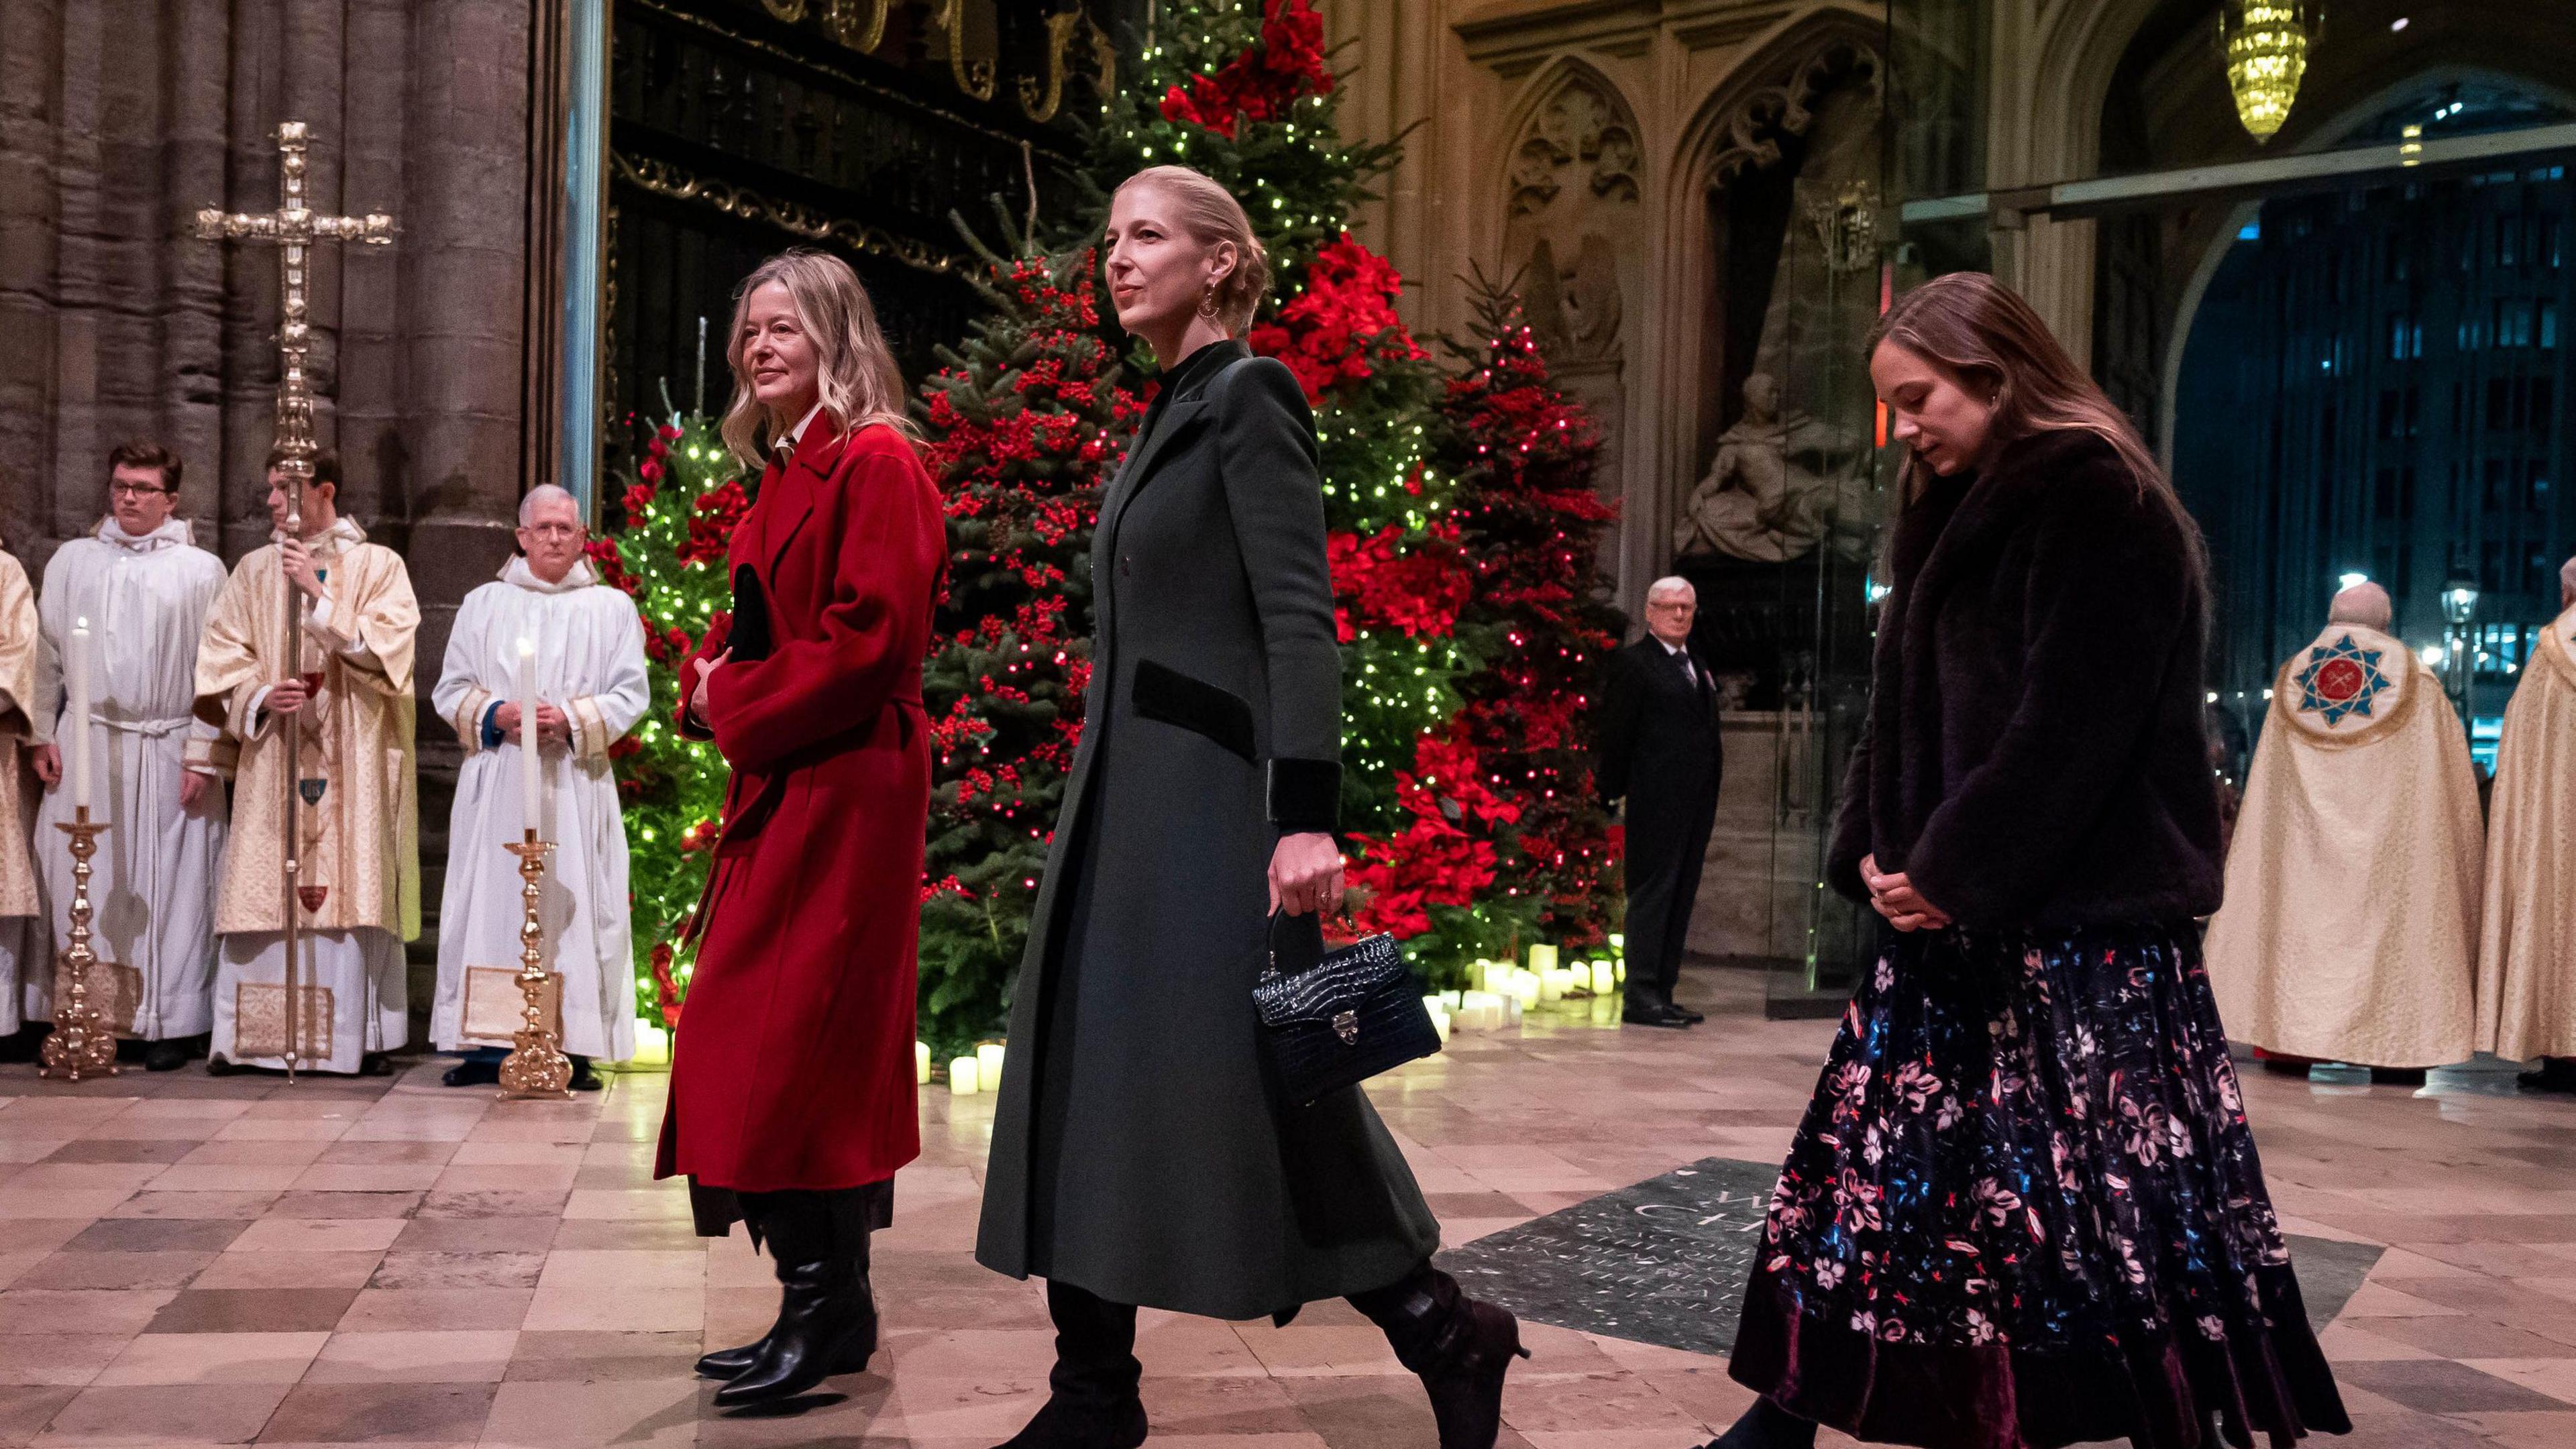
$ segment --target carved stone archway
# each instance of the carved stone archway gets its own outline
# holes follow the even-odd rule
[[[1516,275],[1528,318],[1561,382],[1588,404],[1603,428],[1604,449],[1596,485],[1613,496],[1620,494],[1634,371],[1631,318],[1640,315],[1650,261],[1644,224],[1643,133],[1633,108],[1617,83],[1585,61],[1563,56],[1535,76],[1523,93],[1504,163],[1502,245],[1505,272]]]

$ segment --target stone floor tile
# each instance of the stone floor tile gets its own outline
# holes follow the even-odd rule
[[[226,1165],[260,1167],[305,1167],[318,1158],[327,1143],[310,1140],[259,1140],[217,1139],[203,1142],[179,1161],[182,1166]]]
[[[252,1224],[232,1245],[231,1252],[272,1251],[383,1251],[390,1248],[402,1231],[402,1220],[385,1218],[324,1219],[271,1216]]]
[[[55,1415],[47,1429],[30,1443],[43,1449],[107,1449],[112,1446],[147,1446],[151,1449],[178,1449],[182,1446],[249,1443],[259,1434],[290,1389],[286,1384],[99,1385],[84,1389]]]
[[[27,1444],[78,1394],[78,1388],[68,1386],[46,1386],[0,1383],[0,1446],[11,1449]]]
[[[631,1380],[590,1383],[546,1382],[506,1382],[497,1386],[481,1443],[488,1449],[631,1449],[675,1449],[696,1443],[701,1395],[699,1381]]]
[[[513,1360],[519,1334],[516,1330],[400,1330],[371,1333],[333,1334],[305,1378],[308,1383],[395,1383],[498,1382]]]
[[[383,1255],[364,1251],[255,1251],[221,1253],[190,1283],[193,1288],[360,1288],[370,1283]]]
[[[12,1286],[23,1289],[83,1290],[92,1289],[180,1289],[217,1256],[211,1251],[160,1251],[86,1252],[58,1251],[21,1275]]]
[[[521,1328],[535,1291],[531,1289],[367,1289],[359,1290],[339,1324],[340,1332],[403,1330],[489,1330]]]
[[[298,1165],[200,1164],[180,1163],[164,1169],[149,1184],[153,1190],[167,1192],[181,1191],[276,1192],[286,1189],[303,1170]]]
[[[132,1340],[118,1357],[105,1366],[93,1382],[101,1385],[252,1383],[293,1383],[298,1381],[330,1335],[324,1331],[295,1332],[148,1333]]]
[[[588,1330],[629,1329],[680,1332],[703,1323],[706,1309],[703,1287],[546,1287],[541,1282],[527,1311],[524,1327],[543,1330]]]
[[[165,1251],[220,1252],[245,1230],[241,1220],[193,1219],[106,1218],[93,1223],[62,1244],[62,1251],[115,1253]]]
[[[141,1332],[176,1294],[174,1290],[113,1290],[57,1291],[13,1289],[0,1293],[0,1335],[111,1333],[129,1335]]]
[[[335,1141],[328,1144],[315,1165],[403,1165],[436,1167],[446,1165],[461,1144],[447,1142],[357,1141]]]
[[[65,1142],[42,1160],[49,1163],[157,1163],[165,1165],[177,1162],[202,1145],[195,1139],[107,1139],[82,1138]]]
[[[548,1260],[544,1253],[413,1252],[398,1250],[384,1254],[368,1285],[379,1288],[534,1288]]]
[[[250,1220],[264,1215],[279,1198],[276,1191],[167,1191],[145,1190],[126,1199],[104,1216],[109,1218],[214,1219]]]
[[[132,1333],[0,1333],[0,1384],[84,1386],[132,1340]]]
[[[504,1252],[545,1253],[554,1242],[560,1223],[551,1215],[489,1218],[419,1218],[408,1221],[393,1245],[396,1251],[455,1252]]]
[[[272,1217],[350,1219],[407,1219],[418,1210],[424,1194],[419,1191],[342,1191],[295,1188],[280,1193],[265,1215]]]
[[[539,1286],[543,1288],[669,1288],[702,1286],[707,1280],[707,1255],[701,1251],[599,1250],[557,1248],[548,1255]]]
[[[432,1187],[445,1169],[432,1164],[355,1164],[318,1162],[310,1166],[291,1183],[292,1190],[342,1192],[402,1192],[425,1191]]]
[[[189,1289],[177,1294],[155,1314],[145,1332],[157,1334],[329,1331],[337,1325],[359,1290],[347,1288],[299,1287],[295,1288]]]
[[[513,1381],[594,1381],[618,1379],[680,1379],[692,1376],[694,1361],[709,1348],[700,1333],[685,1331],[661,1332],[624,1330],[530,1330],[521,1331],[505,1377]]]
[[[265,1441],[345,1445],[396,1442],[473,1442],[484,1430],[497,1385],[479,1382],[377,1383],[306,1382],[289,1391],[262,1433]]]

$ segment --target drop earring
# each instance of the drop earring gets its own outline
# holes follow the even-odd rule
[[[1205,291],[1202,301],[1197,310],[1197,314],[1202,318],[1212,320],[1218,316],[1219,311],[1217,301],[1215,283],[1209,283]]]

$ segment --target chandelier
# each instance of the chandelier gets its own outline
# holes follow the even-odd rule
[[[2319,0],[2225,0],[2220,13],[2220,35],[2226,58],[2227,77],[2239,117],[2246,130],[2260,142],[2268,141],[2283,125],[2295,101],[2321,17]]]

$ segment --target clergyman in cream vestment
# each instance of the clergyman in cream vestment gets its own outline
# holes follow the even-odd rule
[[[2397,639],[2363,623],[2334,623],[2282,666],[2226,865],[2224,905],[2211,922],[2204,951],[2226,1034],[2279,1055],[2400,1069],[2452,1064],[2471,1057],[2482,846],[2477,784],[2462,727],[2434,672]]]

